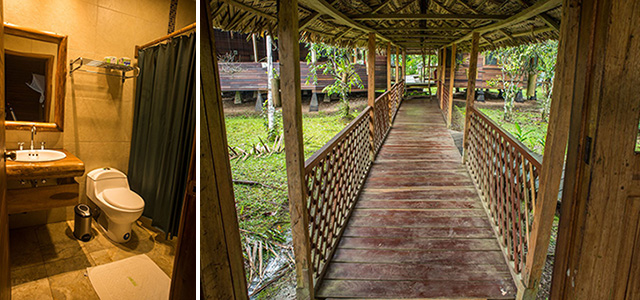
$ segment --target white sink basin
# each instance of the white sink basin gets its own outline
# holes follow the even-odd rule
[[[66,157],[66,154],[60,151],[52,150],[43,150],[37,149],[39,150],[20,150],[16,151],[16,159],[13,161],[22,162],[47,162],[60,160]]]

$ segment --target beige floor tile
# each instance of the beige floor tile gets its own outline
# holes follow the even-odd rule
[[[63,242],[59,242],[50,244],[41,245],[40,249],[42,256],[42,258],[45,263],[78,256],[82,256],[83,252],[82,248],[78,242],[74,241],[67,241]]]
[[[77,244],[77,239],[73,235],[73,227],[68,224],[65,220],[64,222],[60,222],[47,224],[43,226],[36,227],[36,232],[38,240],[40,246],[47,245],[54,243],[76,242]]]
[[[99,251],[91,252],[90,254],[96,266],[112,262],[112,260],[108,249],[104,249]]]
[[[47,276],[45,265],[43,263],[29,267],[17,268],[11,268],[11,282],[12,286],[14,286],[29,282],[34,281],[41,279],[48,277]]]
[[[86,242],[80,242],[81,247],[85,249],[89,253],[97,251],[115,247],[115,245],[110,241],[108,239],[102,232],[95,228],[92,228],[92,232],[93,236],[92,239]]]
[[[43,263],[42,255],[41,255],[35,228],[37,227],[28,227],[26,228],[14,229],[10,231],[10,260],[12,269],[17,269],[25,267],[31,267]]]
[[[50,262],[45,262],[45,267],[47,274],[49,277],[63,273],[74,271],[84,270],[88,267],[92,266],[93,259],[84,255],[76,256],[75,257],[67,258]]]
[[[16,267],[12,269],[12,291],[15,299],[98,299],[86,274],[86,268],[104,264],[141,254],[147,254],[167,275],[171,276],[177,239],[166,240],[163,232],[142,226],[140,222],[136,222],[133,227],[131,240],[124,244],[114,242],[107,238],[104,232],[96,223],[92,224],[94,236],[89,242],[81,242],[73,237],[73,221],[66,221],[28,228],[11,230],[11,248],[12,252],[11,261]]]
[[[49,277],[49,281],[52,293],[54,299],[59,300],[99,300],[99,298],[95,292],[86,274],[86,270],[68,272]]]
[[[53,299],[49,282],[48,278],[44,278],[34,281],[32,281],[15,286],[13,286],[11,292],[11,296],[12,300],[48,300]]]

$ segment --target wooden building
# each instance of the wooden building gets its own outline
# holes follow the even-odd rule
[[[550,299],[640,299],[640,156],[635,151],[640,115],[640,26],[640,0],[562,0],[455,1],[369,0],[338,1],[312,0],[226,0],[201,3],[201,79],[201,292],[204,299],[247,299],[246,287],[224,127],[213,28],[259,33],[277,28],[283,103],[288,187],[298,299],[379,299],[384,298],[427,299],[535,299],[545,261],[563,172],[565,177]],[[478,51],[551,39],[560,39],[553,98],[544,155],[542,160],[474,107],[474,93],[467,93],[463,157],[457,152],[446,127],[451,123],[455,71],[439,64],[437,97],[405,98],[403,79],[393,84],[387,76],[387,92],[377,97],[371,84],[368,89],[368,107],[320,150],[304,161],[302,130],[299,39],[368,49],[367,56],[373,61],[376,51],[419,54],[427,50],[438,51],[442,63],[445,51],[467,51],[471,55],[467,83],[470,89],[476,88]],[[375,81],[375,68],[369,65],[368,81]]]

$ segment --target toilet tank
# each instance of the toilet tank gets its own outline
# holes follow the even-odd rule
[[[95,195],[96,196],[106,189],[115,188],[125,188],[129,189],[127,177],[124,173],[116,169],[110,168],[101,168],[90,171],[87,175],[87,180],[86,185],[87,193],[90,197]]]

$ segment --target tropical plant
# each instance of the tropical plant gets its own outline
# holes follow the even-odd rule
[[[521,80],[527,69],[531,52],[528,45],[522,45],[513,47],[496,49],[484,54],[485,55],[491,55],[496,58],[501,68],[501,76],[498,76],[497,80],[502,83],[504,94],[504,113],[503,117],[505,121],[510,122],[513,120],[514,110],[514,103],[516,95],[521,88]]]
[[[543,94],[541,98],[541,118],[546,121],[549,115],[555,74],[555,69],[557,60],[558,46],[558,41],[552,40],[537,44],[537,50],[538,61],[537,68],[539,72],[539,77]]]
[[[331,75],[335,79],[333,83],[325,87],[323,90],[329,96],[334,95],[338,95],[341,102],[340,113],[343,118],[351,118],[348,95],[353,87],[363,88],[363,84],[355,69],[355,65],[351,57],[352,49],[334,47],[323,44],[314,43],[306,46],[310,48],[309,53],[306,58],[308,66],[310,66],[309,75],[307,79],[307,85],[311,82],[317,84],[317,76],[318,72]],[[312,52],[315,51],[317,58],[327,60],[323,63],[317,63],[312,60]]]

